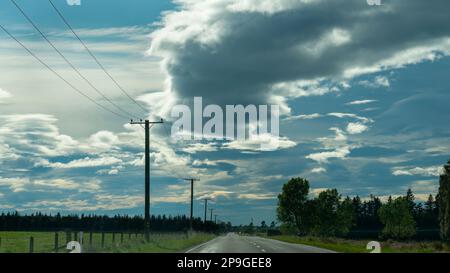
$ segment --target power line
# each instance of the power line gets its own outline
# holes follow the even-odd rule
[[[22,47],[33,57],[48,69],[54,74],[68,85],[77,92],[95,104],[99,107],[109,112],[122,118],[128,119],[128,117],[114,111],[102,105],[86,94],[73,85],[57,72],[52,68],[36,55],[21,42],[12,34],[0,24],[0,28],[9,36],[14,40]]]
[[[78,40],[84,47],[89,54],[99,66],[105,73],[114,83],[127,97],[139,107],[146,113],[147,111],[148,110],[143,107],[133,98],[129,94],[112,76],[105,68],[95,55],[92,52],[89,48],[78,35],[72,27],[59,10],[54,4],[51,0],[48,0],[51,5],[55,11],[59,16],[61,19],[71,31]]]
[[[15,1],[16,0],[10,0],[22,14],[27,20],[36,30],[43,38],[61,57],[83,80],[101,96],[112,105],[120,111],[131,117],[137,117],[118,105],[108,98],[108,97],[92,84],[92,82],[83,75],[65,56],[47,37],[39,28],[34,22],[25,12]]]

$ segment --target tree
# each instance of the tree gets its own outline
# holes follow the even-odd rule
[[[275,229],[276,228],[276,224],[275,221],[272,221],[270,225],[270,229]]]
[[[415,197],[413,193],[411,188],[410,187],[407,191],[405,198],[408,203],[408,208],[409,206],[411,213],[414,209],[415,205]]]
[[[263,220],[261,223],[261,228],[264,228],[262,229],[267,228],[266,222]]]
[[[430,194],[426,202],[425,201],[425,206],[424,210],[428,213],[432,214],[435,209],[435,204],[434,199],[432,194]]]
[[[268,229],[266,222],[263,220],[261,223],[260,230],[263,232],[267,232],[267,227]]]
[[[317,208],[317,220],[314,230],[316,234],[323,236],[331,236],[335,235],[337,226],[337,214],[339,206],[340,196],[336,189],[329,189],[320,193],[316,200]]]
[[[352,203],[352,198],[351,200],[348,196],[339,206],[337,214],[338,224],[337,222],[337,227],[336,231],[337,235],[344,236],[348,235],[354,225],[355,225],[356,221],[356,212]]]
[[[311,226],[313,226],[312,230],[316,235],[325,236],[343,236],[348,234],[355,221],[355,214],[351,198],[347,198],[341,203],[341,197],[336,189],[330,189],[320,193],[318,197],[314,200],[315,206],[315,211],[311,212],[317,217],[312,218]]]
[[[357,196],[352,199],[353,212],[354,210],[355,214],[355,221],[357,226],[361,226],[362,222],[362,218],[363,210],[362,202],[359,196]]]
[[[278,195],[278,201],[277,216],[280,221],[291,226],[295,226],[300,232],[304,232],[306,228],[305,226],[306,218],[308,213],[305,209],[308,198],[309,190],[309,184],[308,180],[301,178],[293,178],[285,184],[284,184],[282,189],[282,193]]]
[[[379,211],[379,215],[381,222],[385,225],[382,231],[382,235],[384,238],[399,239],[401,240],[406,239],[413,237],[416,233],[416,224],[411,211],[410,210],[410,205],[409,201],[407,197],[399,197],[394,200],[390,199],[386,204],[382,205]]]
[[[439,215],[439,222],[441,239],[446,242],[450,242],[450,159],[447,164],[443,166],[445,167],[442,175],[440,175],[440,182],[439,193],[437,199],[438,199]]]

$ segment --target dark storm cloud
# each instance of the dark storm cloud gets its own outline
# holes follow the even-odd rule
[[[450,51],[449,35],[450,31],[450,2],[445,0],[423,1],[384,1],[381,7],[369,6],[364,0],[326,1],[270,1],[246,1],[241,5],[236,1],[194,1],[184,0],[179,2],[181,10],[167,13],[164,18],[162,27],[152,34],[152,54],[164,57],[164,66],[169,77],[172,90],[181,98],[190,98],[202,95],[206,101],[217,103],[262,103],[280,101],[281,97],[274,99],[273,95],[292,97],[327,93],[341,80],[350,79],[354,76],[378,71],[436,58],[440,54],[447,55]],[[294,83],[300,81],[321,79],[319,83]],[[324,86],[323,79],[328,81],[323,91],[316,91]]]

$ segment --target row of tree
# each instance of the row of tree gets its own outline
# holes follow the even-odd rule
[[[353,198],[347,197],[343,199],[336,189],[331,189],[321,192],[316,198],[309,198],[309,182],[302,178],[294,178],[284,185],[281,193],[278,197],[277,217],[283,224],[281,228],[288,232],[295,232],[304,235],[329,236],[346,236],[352,231],[370,230],[379,232],[383,238],[406,239],[415,236],[418,229],[423,230],[440,230],[440,237],[445,241],[449,241],[450,237],[450,161],[444,167],[444,172],[440,177],[440,183],[439,194],[434,198],[431,194],[426,202],[417,202],[412,191],[408,190],[405,196],[394,198],[390,197],[385,203],[375,196],[370,196],[369,200],[362,201],[358,196]]]
[[[0,216],[0,230],[5,231],[41,231],[74,230],[97,231],[141,231],[144,226],[144,219],[139,216],[117,215],[112,217],[95,215],[66,215],[62,216],[62,214],[50,215],[39,213],[28,215],[21,215],[17,212],[11,213],[2,213]],[[184,231],[189,229],[190,225],[190,219],[184,215],[181,216],[151,215],[151,231],[169,232]],[[200,218],[193,218],[193,229],[207,231],[217,231],[231,228],[231,223],[221,223],[217,224],[208,220],[205,224]]]

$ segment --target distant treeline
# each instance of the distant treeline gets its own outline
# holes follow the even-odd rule
[[[336,189],[329,189],[321,192],[312,199],[310,195],[309,181],[302,178],[294,178],[284,185],[281,193],[278,197],[277,217],[282,223],[280,232],[303,235],[350,237],[357,239],[380,237],[386,239],[441,239],[445,241],[450,241],[450,162],[444,166],[445,171],[440,177],[439,193],[434,197],[431,193],[425,203],[416,199],[410,188],[404,196],[390,197],[383,202],[377,197],[372,195],[366,200],[362,200],[359,196],[343,198]]]
[[[144,224],[144,219],[138,216],[116,215],[112,217],[108,216],[90,215],[60,215],[62,214],[51,215],[36,213],[28,215],[22,215],[17,212],[9,212],[0,214],[0,230],[5,231],[56,231],[63,230],[86,231],[139,231],[143,230]],[[167,232],[175,232],[188,230],[190,226],[190,219],[184,215],[180,216],[152,215],[150,223],[150,227],[152,231]],[[216,224],[210,221],[204,224],[201,218],[193,218],[193,230],[212,231],[224,230],[230,227],[231,223],[220,223]]]
[[[423,202],[416,202],[414,195],[412,190],[408,190],[405,196],[404,196],[418,229],[439,229],[438,217],[439,215],[439,207],[435,197],[430,194],[427,201]],[[360,230],[365,230],[376,229],[381,230],[384,226],[380,220],[379,211],[383,204],[379,198],[372,195],[369,200],[363,201],[358,195],[352,199],[352,205],[355,212],[356,220],[353,229]]]
[[[308,200],[306,196],[310,186],[305,179],[292,179],[291,183],[299,182],[299,186],[291,192],[297,194],[285,201],[296,205],[288,204],[289,209],[285,208],[279,208],[278,213],[285,221],[280,228],[282,233],[289,234],[308,234],[322,236],[338,236],[357,239],[378,238],[386,227],[382,221],[383,217],[382,208],[384,204],[386,210],[387,206],[395,202],[393,197],[383,203],[380,198],[373,195],[363,201],[359,196],[351,198],[349,197],[342,199],[337,190],[329,190],[324,192],[317,198]],[[416,233],[412,237],[419,239],[439,239],[439,204],[433,195],[429,195],[428,200],[424,202],[417,201],[412,190],[408,190],[405,196],[400,197],[401,203],[405,205],[403,213],[398,207],[392,211],[392,218],[404,219],[404,213],[410,216]],[[237,231],[249,233],[258,232],[267,232],[275,234],[277,229],[275,222],[272,222],[269,227],[264,220],[259,226],[252,223],[250,225],[237,227]],[[300,187],[304,187],[303,193],[306,197],[302,200],[292,200],[300,195]],[[304,202],[300,208],[294,207]],[[285,187],[285,193],[290,191]]]

